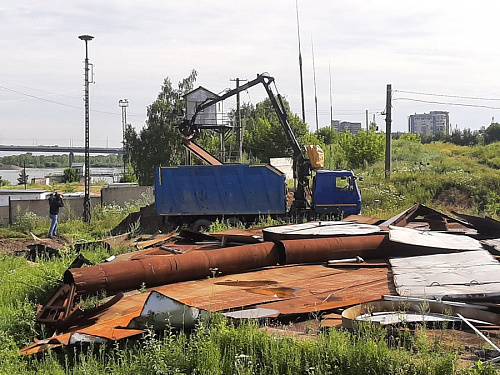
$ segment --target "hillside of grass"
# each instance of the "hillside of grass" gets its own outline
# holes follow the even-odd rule
[[[468,147],[439,142],[424,144],[408,140],[401,139],[393,141],[392,171],[389,178],[385,178],[384,161],[357,169],[356,173],[365,179],[359,183],[363,202],[363,215],[388,218],[402,211],[415,203],[421,203],[448,213],[453,211],[498,219],[500,214],[500,143],[483,146]]]
[[[429,339],[425,328],[421,327],[411,333],[404,329],[396,336],[385,330],[371,326],[352,332],[332,330],[313,334],[304,339],[269,332],[252,323],[236,325],[217,315],[211,316],[190,333],[169,331],[159,333],[151,332],[142,340],[100,347],[76,347],[29,356],[18,356],[19,348],[31,343],[34,337],[41,338],[49,337],[54,332],[34,321],[37,305],[46,303],[57,287],[65,270],[77,255],[65,248],[60,259],[42,259],[32,262],[21,256],[5,252],[0,254],[0,374],[209,374],[498,374],[497,369],[480,363],[461,362],[460,357],[464,352],[464,346],[440,337]],[[389,178],[385,177],[383,160],[354,170],[365,179],[359,182],[363,201],[363,214],[387,219],[418,202],[448,212],[454,211],[500,218],[500,198],[499,143],[486,146],[463,147],[442,143],[423,144],[401,139],[393,142],[393,169]],[[124,208],[114,206],[96,207],[92,213],[92,222],[89,226],[76,218],[60,223],[60,233],[73,240],[86,239],[101,239],[131,211],[137,210],[137,206],[131,205]],[[50,220],[27,214],[12,226],[0,228],[0,236],[2,243],[11,238],[28,239],[30,232],[42,236],[47,233]],[[134,250],[126,247],[110,249],[101,248],[83,251],[83,255],[95,263],[102,262],[111,255]],[[64,191],[64,186],[51,186],[55,190]],[[267,327],[276,328],[269,321]],[[33,185],[29,188],[45,188]]]

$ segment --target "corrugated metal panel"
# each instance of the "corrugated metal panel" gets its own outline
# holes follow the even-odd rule
[[[500,264],[487,250],[478,250],[451,254],[440,254],[403,258],[390,259],[395,284],[398,294],[406,296],[425,297],[429,298],[447,295],[456,295],[460,294],[467,295],[491,293],[500,293]]]

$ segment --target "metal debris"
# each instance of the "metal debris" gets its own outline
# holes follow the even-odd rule
[[[413,311],[405,316],[406,321],[428,311],[424,320],[436,316],[431,314],[460,314],[470,321],[475,319],[485,324],[500,325],[500,316],[492,311],[498,307],[491,302],[500,302],[500,263],[481,245],[495,240],[484,238],[481,243],[472,238],[484,232],[483,221],[457,219],[419,204],[386,221],[356,216],[349,222],[318,222],[245,231],[237,229],[207,235],[189,231],[160,235],[137,243],[138,251],[119,255],[107,262],[79,269],[86,262],[82,258],[64,273],[64,284],[37,313],[37,322],[54,326],[60,333],[46,340],[37,340],[31,345],[21,350],[21,354],[32,354],[46,349],[74,343],[106,343],[143,334],[147,325],[160,330],[168,326],[180,329],[193,327],[196,321],[208,311],[218,311],[232,319],[280,318],[326,314],[321,327],[344,326],[351,329],[356,316],[381,310],[399,319],[402,311]],[[109,298],[96,308],[82,310],[79,299],[105,290]],[[410,306],[410,310],[401,309],[402,305]],[[345,308],[342,317],[337,313]]]

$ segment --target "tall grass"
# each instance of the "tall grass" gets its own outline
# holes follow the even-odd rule
[[[495,218],[500,218],[500,170],[492,166],[496,157],[495,152],[500,148],[500,144],[472,147],[463,147],[439,143],[424,145],[405,140],[398,140],[394,142],[393,167],[389,178],[385,177],[384,166],[381,161],[356,172],[364,177],[364,182],[359,183],[361,189],[363,204],[363,214],[380,217],[389,217],[398,213],[416,203],[422,203],[449,212],[453,210],[465,213],[489,216]]]
[[[246,322],[236,325],[228,321],[220,315],[209,315],[190,333],[167,331],[159,335],[151,331],[139,342],[131,342],[103,347],[69,348],[59,352],[49,352],[33,357],[14,357],[13,352],[14,348],[8,339],[0,344],[0,358],[3,362],[1,373],[20,374],[29,372],[47,374],[206,374],[214,375],[231,374],[337,374],[341,375],[376,374],[420,374],[424,375],[475,374],[498,374],[494,367],[459,367],[456,354],[437,345],[430,347],[416,345],[411,341],[402,345],[401,341],[391,339],[386,331],[371,325],[365,326],[355,333],[333,330],[320,333],[315,337],[300,339],[285,335],[265,333],[256,323]]]
[[[460,365],[458,356],[460,348],[449,348],[448,343],[437,340],[430,342],[425,336],[425,329],[417,330],[415,336],[405,332],[396,335],[372,325],[363,325],[355,332],[331,330],[303,339],[265,331],[254,322],[235,324],[216,314],[210,315],[190,333],[167,331],[162,333],[148,332],[142,340],[97,347],[71,347],[31,356],[18,356],[19,348],[32,342],[33,337],[43,338],[53,334],[50,330],[34,321],[37,305],[45,303],[57,288],[64,271],[75,257],[70,249],[63,249],[61,258],[29,261],[23,257],[8,255],[0,256],[0,374],[245,374],[498,374],[497,369],[479,364],[474,367]],[[416,202],[437,206],[446,210],[452,205],[469,212],[487,214],[498,218],[500,211],[500,177],[496,161],[498,146],[468,149],[442,144],[421,145],[394,141],[394,168],[389,179],[385,179],[383,162],[368,166],[357,172],[366,178],[361,183],[364,214],[386,217],[400,212]],[[76,217],[60,223],[60,234],[71,238],[92,240],[104,237],[131,211],[137,208],[132,206],[123,208],[116,206],[96,207],[92,212],[92,224],[86,224]],[[48,220],[27,214],[13,226],[0,230],[0,237],[24,236],[21,232],[32,232],[42,237],[48,230]],[[83,252],[85,257],[97,263],[118,251],[132,250],[99,248]],[[264,216],[259,224],[264,226],[282,224]],[[225,224],[219,223],[221,230]]]

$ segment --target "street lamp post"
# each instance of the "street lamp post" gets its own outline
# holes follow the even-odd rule
[[[90,168],[89,145],[89,72],[88,49],[88,42],[92,40],[95,37],[88,35],[82,35],[77,38],[85,42],[85,112],[85,165],[84,169],[85,177],[85,188],[83,210],[83,218],[85,223],[90,223],[91,219],[90,206]]]
[[[127,156],[126,142],[125,138],[126,116],[126,109],[129,105],[128,99],[120,99],[119,101],[119,105],[122,109],[122,136],[123,158],[123,176],[125,177],[126,170]]]

